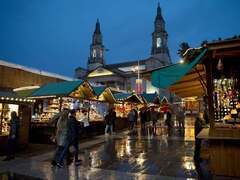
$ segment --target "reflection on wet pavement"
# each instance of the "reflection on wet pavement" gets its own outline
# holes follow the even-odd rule
[[[187,128],[181,131],[177,130],[173,130],[170,135],[165,128],[158,127],[156,133],[152,134],[150,126],[144,133],[139,128],[125,137],[108,137],[105,143],[101,146],[85,150],[83,157],[90,156],[91,157],[84,166],[88,165],[89,167],[123,172],[147,174],[153,175],[170,176],[188,178],[197,178],[198,174],[193,160],[194,150],[194,141],[193,141],[194,132],[193,128]],[[89,155],[85,154],[89,152]]]
[[[40,178],[36,178],[29,176],[22,175],[10,172],[6,172],[4,173],[0,173],[0,180],[41,180]]]
[[[35,180],[32,177],[37,177],[41,179],[54,179],[59,180],[64,179],[73,180],[82,179],[87,180],[92,179],[96,180],[135,179],[145,180],[160,179],[190,178],[209,179],[208,170],[208,166],[207,162],[199,164],[194,164],[193,156],[194,150],[194,131],[192,125],[188,126],[183,130],[176,129],[169,131],[163,126],[158,124],[156,131],[154,134],[150,125],[143,131],[140,127],[129,133],[125,132],[106,137],[102,136],[95,140],[87,142],[88,146],[84,147],[84,143],[80,147],[80,152],[79,157],[82,161],[82,165],[78,167],[74,166],[73,164],[60,169],[58,168],[51,168],[50,163],[54,153],[44,154],[33,158],[25,159],[20,158],[9,164],[4,164],[0,161],[0,172],[9,171],[14,172],[15,179]],[[0,180],[9,180],[13,176],[8,176],[10,173],[0,174]],[[30,177],[19,175],[20,174],[30,175]],[[204,168],[205,172],[199,170]]]

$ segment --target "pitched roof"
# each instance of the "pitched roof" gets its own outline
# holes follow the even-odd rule
[[[101,95],[106,88],[105,86],[100,86],[98,87],[92,87],[94,91],[95,95],[99,96],[100,95]]]
[[[123,101],[135,103],[142,103],[142,101],[138,95],[130,93],[115,93],[117,94],[113,94],[114,98],[118,101]]]
[[[33,97],[42,96],[67,96],[75,90],[81,85],[82,85],[83,81],[81,80],[77,81],[71,81],[59,82],[49,83],[45,85],[44,85],[40,88],[34,92],[33,93],[31,96]]]
[[[37,69],[24,66],[18,64],[12,63],[6,61],[0,60],[0,65],[12,68],[18,69],[29,72],[40,75],[45,76],[56,78],[63,80],[70,81],[74,79],[72,78],[60,75],[55,73],[51,73],[46,71],[44,71]]]
[[[140,95],[145,99],[147,103],[155,103],[155,102],[157,99],[157,97],[160,102],[160,98],[157,93],[144,93]]]

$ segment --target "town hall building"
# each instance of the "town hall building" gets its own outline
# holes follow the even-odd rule
[[[168,43],[168,34],[165,28],[165,22],[162,16],[161,9],[158,2],[157,13],[154,23],[154,30],[152,34],[152,45],[151,52],[150,56],[146,59],[136,60],[131,60],[127,62],[120,63],[114,64],[105,64],[104,54],[105,48],[104,49],[103,39],[100,27],[100,23],[98,19],[97,20],[95,30],[93,34],[92,41],[90,48],[90,53],[87,64],[87,70],[81,67],[75,68],[75,78],[87,80],[91,83],[97,85],[103,85],[115,88],[119,90],[132,91],[139,93],[145,92],[150,93],[158,92],[158,89],[154,88],[148,80],[141,79],[141,73],[163,66],[171,64],[171,60],[167,43]]]

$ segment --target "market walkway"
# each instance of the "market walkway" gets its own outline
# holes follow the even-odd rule
[[[136,131],[130,133],[126,132],[107,137],[103,136],[99,136],[90,141],[81,144],[81,148],[80,157],[83,161],[81,166],[77,167],[73,165],[61,169],[55,168],[51,168],[50,162],[52,156],[52,152],[28,158],[22,158],[20,157],[13,161],[9,162],[0,162],[0,179],[8,179],[7,177],[22,179],[85,179],[103,180],[112,179],[139,179],[143,180],[148,179],[173,179],[198,178],[199,173],[203,178],[210,178],[207,172],[207,165],[204,161],[197,169],[193,161],[194,141],[194,132],[191,120],[188,120],[189,124],[186,126],[185,131],[181,131],[175,130],[170,133],[163,127],[158,125],[157,130],[154,136],[150,127],[146,128],[146,131],[142,131],[138,127]],[[197,171],[200,167],[203,171]]]

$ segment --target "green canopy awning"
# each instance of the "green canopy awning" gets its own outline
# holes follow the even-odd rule
[[[142,103],[142,101],[138,95],[130,93],[115,93],[117,94],[113,94],[115,99],[118,101],[128,102],[135,103]]]
[[[85,81],[80,80],[78,81],[69,81],[59,82],[49,83],[45,85],[44,85],[40,88],[32,93],[31,97],[48,96],[67,96],[69,95],[79,87]]]
[[[28,97],[32,95],[37,89],[40,89],[38,88],[34,88],[36,89],[31,89],[16,91],[16,93],[17,95],[23,97]]]
[[[159,104],[160,102],[160,98],[157,93],[145,93],[141,94],[141,95],[146,102],[147,103],[154,103]]]
[[[202,57],[203,57],[207,50],[208,49],[204,49],[192,62],[184,64],[180,64],[180,63],[164,67],[157,70],[152,71],[151,76],[152,85],[159,88],[164,88],[164,89],[168,88],[172,85],[178,81],[189,72],[191,71],[193,67],[197,65]]]
[[[98,86],[96,87],[92,86],[94,92],[96,96],[99,96],[105,91],[106,87],[104,86]]]

